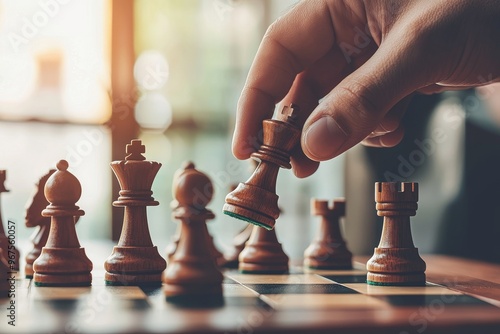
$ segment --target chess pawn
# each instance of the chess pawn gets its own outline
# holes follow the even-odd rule
[[[34,271],[33,270],[33,262],[40,256],[42,248],[46,245],[50,229],[50,224],[51,218],[42,216],[41,212],[50,204],[45,197],[44,190],[45,185],[49,177],[57,170],[52,169],[44,175],[43,175],[36,186],[36,192],[29,203],[27,205],[25,221],[25,226],[31,228],[38,227],[30,238],[33,244],[33,248],[26,256],[25,274],[26,278],[33,278]]]
[[[111,167],[119,182],[121,188],[118,199],[113,202],[113,206],[124,207],[124,220],[118,245],[114,247],[112,253],[105,262],[105,280],[107,285],[134,285],[143,286],[150,285],[154,286],[161,285],[161,275],[166,267],[166,262],[160,255],[156,247],[152,242],[148,225],[146,207],[160,204],[152,197],[151,185],[162,164],[152,161],[146,161],[144,155],[145,149],[140,140],[133,140],[126,148],[127,155],[124,160],[111,162]]]
[[[2,220],[1,207],[1,200],[0,203],[0,247],[3,251],[3,256],[7,263],[12,267],[13,271],[19,271],[20,266],[19,261],[20,263],[20,254],[15,245],[9,243],[9,239],[6,234]],[[5,170],[0,170],[0,195],[4,192],[9,192],[9,190],[5,188],[6,172]]]
[[[166,250],[167,262],[170,262],[177,249],[179,241],[181,237],[181,225],[179,224],[175,234],[172,238],[170,243],[167,246]],[[209,246],[212,256],[215,262],[220,267],[224,262],[223,254],[217,249],[214,243],[213,237],[209,234],[207,229],[207,242]],[[191,168],[192,162],[184,162],[180,169],[175,172],[173,178],[173,187],[176,187],[180,175],[187,169]],[[173,200],[171,204],[172,210],[175,210],[179,205],[178,200]]]
[[[40,286],[91,286],[92,275],[91,277],[92,264],[86,255],[84,249],[80,246],[76,232],[74,217],[84,216],[84,211],[75,205],[81,195],[81,184],[74,175],[67,171],[68,165],[67,161],[61,160],[56,165],[57,171],[49,177],[44,188],[45,197],[50,204],[42,212],[42,216],[51,217],[50,231],[47,242],[40,255],[33,263],[35,285]]]
[[[277,238],[275,230],[267,230],[258,226],[254,226],[251,235],[239,257],[239,270],[243,273],[276,274],[288,272],[288,266],[289,258],[284,252],[282,247]]]
[[[178,204],[173,213],[174,218],[180,220],[181,226],[181,236],[177,249],[163,277],[165,293],[168,299],[172,299],[188,297],[205,297],[216,300],[222,299],[222,283],[223,277],[213,258],[207,236],[208,232],[206,221],[215,217],[212,211],[206,209],[206,205],[211,201],[213,194],[213,187],[209,178],[203,173],[195,169],[195,165],[189,162],[183,169],[173,186],[173,195]]]
[[[170,243],[166,246],[166,253],[167,263],[170,263],[178,247],[179,241],[181,237],[181,226],[179,225],[175,234],[172,238]],[[209,234],[207,229],[207,242],[214,261],[218,266],[223,266],[225,262],[224,256],[216,247],[214,243],[213,237]]]
[[[373,255],[367,263],[367,283],[374,285],[394,285],[417,286],[425,285],[425,273],[426,265],[419,255],[418,250],[413,244],[410,225],[410,216],[416,215],[418,196],[418,183],[376,182],[375,187],[375,194],[377,214],[384,217],[383,228],[380,242]]]
[[[278,172],[280,167],[290,169],[290,152],[299,142],[301,131],[297,124],[296,106],[292,105],[283,109],[281,117],[285,117],[284,121],[280,120],[270,119],[263,121],[263,143],[257,152],[252,153],[252,158],[261,161],[248,181],[244,183],[240,183],[237,188],[226,196],[223,212],[228,215],[251,223],[269,230],[273,229],[280,212],[278,205],[278,197],[276,194],[276,184]]]
[[[345,241],[342,237],[339,222],[340,218],[345,215],[345,199],[340,199],[333,201],[333,207],[329,208],[328,201],[313,199],[311,201],[311,214],[321,217],[319,232],[312,244],[305,250],[304,257],[304,266],[313,269],[348,269],[352,268],[352,253],[347,249]]]

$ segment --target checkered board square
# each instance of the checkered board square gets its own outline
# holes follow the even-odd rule
[[[227,278],[244,286],[257,294],[260,299],[272,308],[277,310],[284,309],[290,310],[297,309],[324,309],[331,308],[354,309],[404,307],[409,306],[413,307],[428,306],[438,303],[443,303],[450,306],[478,306],[495,307],[482,300],[436,284],[428,283],[422,287],[408,287],[374,286],[366,284],[366,271],[361,269],[345,270],[303,270],[299,268],[293,268],[291,275],[262,275],[242,274],[235,271],[226,272]]]

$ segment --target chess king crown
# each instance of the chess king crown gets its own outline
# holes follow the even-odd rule
[[[161,166],[161,163],[150,161],[146,161],[144,156],[140,153],[145,153],[145,149],[140,140],[132,140],[131,144],[127,145],[126,151],[127,155],[124,160],[111,162],[111,167],[119,182],[121,190],[119,193],[119,198],[112,204],[115,206],[132,206],[136,205],[143,206],[154,206],[159,204],[152,196],[153,192],[151,190],[152,185],[157,173]]]

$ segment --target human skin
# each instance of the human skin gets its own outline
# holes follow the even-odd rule
[[[298,116],[303,128],[300,147],[292,153],[291,159],[294,172],[299,178],[313,174],[321,161],[332,159],[360,142],[367,146],[392,147],[400,142],[404,134],[400,121],[411,96],[416,93],[434,93],[452,89],[463,89],[500,81],[500,1],[488,0],[408,0],[402,1],[380,0],[308,0],[300,2],[271,25],[264,36],[248,75],[238,103],[236,125],[233,140],[233,154],[239,159],[246,159],[259,148],[256,143],[262,128],[262,121],[272,117],[276,104],[287,105],[293,102],[299,106]]]

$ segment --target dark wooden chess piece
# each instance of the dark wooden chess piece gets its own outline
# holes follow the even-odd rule
[[[125,208],[123,225],[118,245],[113,248],[113,252],[105,262],[105,280],[107,285],[137,285],[141,286],[152,285],[161,285],[161,276],[166,266],[166,262],[159,254],[156,246],[153,246],[148,226],[146,207],[160,204],[152,197],[151,187],[154,179],[161,166],[159,162],[147,161],[141,153],[145,153],[145,149],[140,140],[132,140],[130,144],[126,146],[126,155],[125,160],[112,162],[111,167],[117,178],[121,188],[118,199],[113,202],[114,206]]]
[[[67,170],[69,164],[64,159],[56,164],[57,171],[49,177],[44,188],[45,197],[50,204],[42,212],[42,216],[51,217],[50,231],[47,242],[40,255],[33,263],[35,285],[40,286],[91,286],[92,275],[91,277],[92,264],[86,255],[84,250],[79,243],[75,227],[75,218],[84,215],[84,211],[75,205],[81,195],[81,185],[77,178]]]
[[[166,252],[167,263],[170,262],[178,247],[179,241],[181,237],[181,226],[179,225],[177,230],[174,236],[172,237],[171,242],[167,245]],[[207,232],[207,241],[213,258],[215,262],[219,266],[223,266],[225,262],[224,256],[216,247],[214,243],[213,237]]]
[[[38,227],[30,238],[33,244],[33,249],[28,253],[26,257],[25,274],[26,278],[33,278],[34,271],[33,270],[33,262],[40,256],[42,249],[46,244],[49,235],[51,218],[42,216],[42,212],[49,204],[44,194],[44,188],[47,181],[52,174],[57,170],[51,169],[49,172],[42,176],[36,186],[36,190],[35,194],[27,204],[25,223],[26,227],[32,228],[34,227]]]
[[[329,207],[329,202],[325,200],[311,199],[311,214],[321,217],[319,232],[315,239],[305,251],[304,256],[304,266],[313,269],[348,269],[352,268],[352,253],[347,249],[346,244],[342,236],[339,223],[340,218],[345,215],[345,199],[338,199],[333,201],[333,206]]]
[[[175,234],[172,238],[171,242],[167,246],[166,252],[167,258],[167,262],[170,262],[172,257],[176,252],[181,235],[182,228],[181,228],[180,223]],[[224,261],[223,255],[215,246],[213,238],[209,233],[207,228],[207,241],[213,258],[216,264],[219,266],[223,265]],[[181,168],[176,171],[173,178],[173,186],[177,185],[178,178],[185,170],[187,167],[193,164],[190,162],[185,162]],[[171,204],[172,210],[175,210],[179,205],[178,200],[173,200]]]
[[[223,212],[228,215],[271,230],[275,224],[275,220],[279,217],[278,198],[276,194],[276,184],[278,172],[280,167],[290,169],[290,153],[299,142],[301,131],[297,123],[296,106],[292,105],[283,109],[280,116],[286,120],[279,120],[271,119],[263,121],[263,143],[258,151],[252,154],[252,158],[261,161],[249,180],[245,183],[240,183],[237,188],[226,196],[226,202],[223,208]]]
[[[245,247],[245,245],[249,239],[253,229],[256,226],[248,223],[243,230],[242,230],[234,237],[233,242],[232,249],[228,251],[224,254],[224,262],[222,266],[226,268],[233,268],[235,269],[239,267],[239,256]]]
[[[376,182],[375,187],[375,194],[377,214],[384,217],[383,228],[380,242],[372,257],[367,263],[367,283],[374,285],[391,285],[420,286],[425,285],[425,273],[426,265],[419,255],[418,250],[413,244],[409,217],[416,215],[418,196],[418,183]]]
[[[284,252],[282,247],[277,238],[275,230],[267,230],[258,226],[253,226],[252,233],[243,250],[239,256],[239,269],[241,273],[260,274],[276,274],[287,273],[289,268],[288,266],[289,258]]]
[[[15,245],[10,243],[5,231],[2,219],[1,204],[0,200],[0,248],[2,249],[4,258],[11,268],[12,267],[13,271],[19,271],[20,266],[19,261],[20,263],[20,254]],[[0,197],[2,192],[9,192],[9,190],[5,188],[6,170],[0,170]]]
[[[215,264],[207,236],[208,232],[206,221],[215,217],[212,211],[206,209],[206,205],[210,202],[213,196],[213,187],[209,178],[203,173],[195,169],[194,164],[189,163],[184,165],[183,171],[179,174],[173,186],[173,193],[178,205],[173,212],[173,217],[181,221],[181,236],[177,250],[163,276],[165,293],[168,299],[175,300],[179,298],[189,298],[200,297],[207,300],[222,301],[222,284],[223,276]]]

